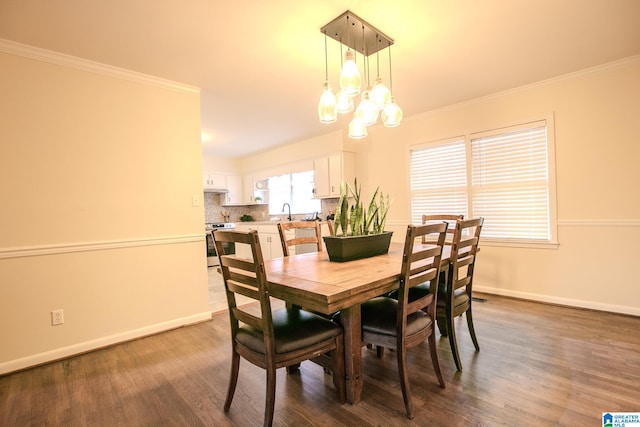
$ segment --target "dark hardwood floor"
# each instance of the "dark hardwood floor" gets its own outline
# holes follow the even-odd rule
[[[640,318],[542,304],[487,295],[487,302],[474,304],[474,321],[482,351],[475,353],[463,318],[457,321],[458,340],[464,371],[456,372],[447,339],[438,337],[438,350],[447,388],[439,388],[431,363],[427,343],[410,350],[411,384],[416,416],[412,421],[405,417],[394,352],[386,351],[382,360],[376,359],[375,351],[364,349],[364,389],[361,403],[354,405],[336,403],[330,375],[324,373],[321,367],[310,362],[303,362],[300,373],[288,375],[283,368],[279,371],[274,426],[393,426],[416,425],[447,426],[544,426],[548,425],[601,426],[602,411],[640,411]],[[224,311],[207,322],[185,327],[5,376],[0,378],[0,426],[255,426],[262,425],[264,402],[264,371],[242,360],[236,394],[229,413],[223,413],[230,360],[228,316]]]

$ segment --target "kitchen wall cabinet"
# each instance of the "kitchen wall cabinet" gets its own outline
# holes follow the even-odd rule
[[[320,158],[314,160],[314,198],[334,198],[340,196],[340,186],[342,181],[352,183],[355,176],[355,163],[354,154],[350,152],[344,152]]]
[[[240,205],[244,204],[243,195],[243,180],[242,176],[238,175],[226,175],[228,193],[225,194],[225,201],[224,205]]]
[[[203,188],[206,192],[206,190],[216,190],[227,191],[227,176],[223,174],[208,172],[205,171],[203,174]]]
[[[246,204],[268,204],[268,180],[257,180],[251,175],[245,175],[243,178],[243,199]]]

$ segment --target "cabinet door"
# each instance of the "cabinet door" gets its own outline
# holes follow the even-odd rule
[[[279,258],[283,257],[283,253],[282,246],[280,238],[279,233],[274,234],[269,232],[270,252],[270,259],[275,258]]]
[[[340,197],[340,186],[343,181],[352,184],[355,176],[355,165],[353,153],[348,152],[343,152],[314,160],[314,197],[319,198]]]
[[[328,157],[329,189],[329,197],[340,197],[340,186],[343,179],[343,165],[342,161],[343,159],[341,154],[333,155]]]
[[[314,160],[314,197],[317,198],[330,197],[329,166],[329,157],[325,157]]]
[[[226,204],[243,204],[242,193],[242,177],[238,175],[230,175],[226,177],[227,179],[227,184],[228,192],[226,195]]]
[[[203,185],[204,189],[212,189],[223,190],[227,189],[227,178],[224,174],[220,174],[208,172],[203,172]]]
[[[254,184],[253,176],[249,175],[242,176],[243,200],[246,204],[251,204],[255,203]]]
[[[235,250],[237,256],[243,258],[248,259],[252,259],[252,255],[250,246],[246,244],[236,244]],[[256,228],[245,224],[236,224],[235,231],[247,232],[252,230]]]

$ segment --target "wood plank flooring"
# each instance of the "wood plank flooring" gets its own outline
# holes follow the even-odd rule
[[[474,318],[481,350],[475,353],[463,319],[458,319],[457,330],[464,372],[456,372],[447,339],[438,337],[438,350],[447,388],[439,388],[429,358],[428,346],[424,344],[410,351],[409,363],[415,370],[411,380],[416,416],[413,421],[405,418],[394,353],[387,351],[382,360],[377,359],[374,351],[363,348],[364,384],[362,402],[357,405],[336,403],[330,375],[311,362],[303,362],[300,373],[288,375],[283,368],[279,371],[274,426],[403,426],[407,425],[462,426],[476,425],[491,426],[598,426],[604,411],[640,411],[640,318],[542,304],[483,294],[487,302],[474,304]],[[242,360],[236,394],[229,413],[223,413],[230,361],[228,313],[222,311],[209,321],[118,345],[10,375],[0,377],[0,426],[257,426],[262,424],[264,401],[264,371]]]

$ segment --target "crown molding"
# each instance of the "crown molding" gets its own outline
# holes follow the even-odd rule
[[[177,91],[197,94],[200,93],[200,88],[150,75],[129,70],[69,55],[15,42],[10,40],[0,38],[0,52],[6,53],[31,59],[57,65],[128,81]]]

